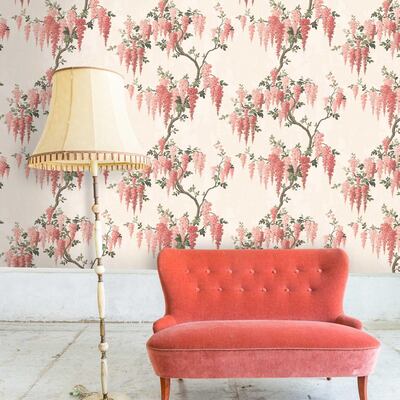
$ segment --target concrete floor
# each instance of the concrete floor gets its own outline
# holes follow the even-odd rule
[[[69,393],[76,384],[82,384],[94,391],[98,388],[98,329],[96,324],[78,323],[53,324],[27,323],[0,323],[0,400],[73,400]],[[188,380],[172,382],[171,400],[233,400],[358,400],[356,380],[349,378],[336,378],[329,382],[323,379]],[[110,390],[128,393],[131,399],[152,400],[159,400],[159,380],[153,373],[147,357],[144,344],[151,333],[151,324],[108,324]],[[370,379],[369,388],[370,400],[400,400],[400,324],[376,323],[367,326],[367,330],[382,341],[382,350],[376,372]]]

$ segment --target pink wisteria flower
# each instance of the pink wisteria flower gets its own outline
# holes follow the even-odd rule
[[[295,110],[300,106],[306,104],[313,107],[317,98],[318,86],[310,80],[300,80],[296,81],[290,78],[285,74],[277,76],[274,68],[264,81],[260,82],[259,87],[252,90],[250,94],[243,87],[239,87],[237,93],[238,97],[235,103],[235,109],[229,116],[229,121],[233,133],[237,133],[240,140],[243,136],[247,145],[249,139],[254,140],[256,132],[260,131],[258,124],[259,117],[263,117],[263,107],[267,114],[278,120],[280,124],[287,123],[291,124]],[[335,101],[333,102],[332,113],[336,113],[340,107],[344,105],[344,94],[339,95],[335,92]]]
[[[392,1],[384,0],[379,8],[374,11],[368,19],[363,22],[358,21],[354,15],[349,22],[348,27],[345,31],[346,37],[346,42],[334,49],[341,51],[345,64],[349,64],[352,72],[354,67],[359,75],[362,69],[366,74],[367,65],[373,62],[371,52],[379,45],[391,53],[392,57],[400,51],[400,30],[399,26],[400,14],[400,5],[398,1]]]
[[[398,76],[393,72],[388,71],[385,67],[382,71],[384,80],[379,88],[371,87],[369,90],[361,81],[351,86],[353,93],[356,89],[358,95],[358,92],[361,87],[361,104],[364,111],[367,101],[369,102],[371,112],[378,120],[382,115],[387,117],[388,124],[392,126],[395,120],[395,116],[400,115],[400,82]]]
[[[74,258],[72,255],[75,247],[82,242],[87,243],[91,240],[93,232],[93,224],[85,217],[79,217],[77,216],[72,219],[66,216],[61,209],[53,205],[48,207],[42,215],[36,220],[34,225],[30,227],[25,231],[19,224],[15,225],[9,237],[9,248],[6,253],[6,261],[8,266],[19,267],[30,267],[34,266],[34,257],[39,255],[40,251],[54,259],[56,264],[60,263],[64,265],[71,263],[82,269],[91,264],[80,254]],[[119,233],[119,229],[114,223],[108,213],[104,211],[103,216],[105,220],[105,224],[108,229],[103,238],[106,248],[103,247],[103,256],[113,256],[115,246],[120,244],[122,236]]]
[[[158,223],[154,227],[148,226],[145,227],[136,219],[132,222],[125,224],[129,231],[133,233],[134,229],[137,229],[136,239],[138,247],[140,247],[144,238],[146,243],[148,252],[150,252],[154,255],[163,248],[169,247],[182,248],[195,248],[198,238],[200,234],[204,236],[206,231],[209,230],[213,241],[218,249],[222,239],[223,229],[222,224],[226,223],[218,217],[211,211],[212,207],[210,203],[204,202],[201,213],[203,220],[203,226],[199,227],[200,220],[196,219],[192,223],[186,213],[177,219],[169,210],[163,209],[160,205],[158,209],[159,217]]]
[[[96,19],[100,33],[103,37],[106,45],[110,33],[112,13],[99,4],[98,0],[91,0],[88,5],[90,12],[90,18],[87,19],[86,14],[87,10],[83,10],[79,16],[75,7],[64,12],[51,3],[48,4],[48,13],[41,19],[37,18],[33,20],[22,14],[14,16],[18,29],[21,29],[24,22],[24,36],[28,42],[32,30],[35,41],[42,51],[45,45],[50,46],[53,57],[55,57],[63,46],[71,44],[76,36],[78,48],[80,51],[86,28],[91,27]]]
[[[281,3],[275,2],[271,3],[272,8],[271,15],[266,18],[258,18],[253,15],[241,15],[237,17],[243,30],[249,19],[248,29],[249,37],[252,42],[257,31],[259,44],[266,49],[270,46],[275,48],[276,53],[279,58],[288,49],[297,51],[300,47],[298,42],[301,42],[301,48],[305,50],[311,26],[317,27],[321,20],[323,33],[328,37],[329,45],[331,45],[336,23],[335,19],[337,15],[335,11],[326,6],[323,1],[319,0],[314,2],[310,2],[308,8],[302,11],[299,6],[289,12]],[[312,22],[312,14],[314,14],[314,18]]]
[[[8,163],[7,164],[7,160],[4,156],[0,155],[0,177],[3,178],[8,176],[9,175],[10,167]],[[1,185],[1,182],[0,184]],[[1,186],[0,187],[1,189]]]
[[[250,229],[246,228],[242,222],[236,230],[237,234],[234,238],[235,248],[254,248],[258,249],[265,248],[293,248],[301,246],[306,243],[313,244],[317,234],[318,226],[310,217],[303,217],[293,218],[283,209],[279,211],[277,207],[273,207],[270,212],[260,221],[258,225]]]
[[[10,29],[5,18],[0,17],[0,40],[8,39],[10,33]]]
[[[346,174],[346,178],[341,187],[345,202],[349,202],[351,209],[355,205],[359,214],[361,209],[365,212],[368,202],[373,200],[370,192],[377,179],[386,189],[390,189],[392,196],[400,192],[400,143],[396,140],[390,140],[390,138],[385,138],[380,146],[373,150],[373,155],[361,162],[354,154],[348,162],[348,166],[345,170]]]
[[[389,136],[384,137],[380,144],[372,150],[369,156],[361,160],[353,154],[348,162],[348,166],[345,170],[346,174],[346,180],[342,183],[341,187],[345,202],[348,201],[351,207],[356,206],[358,213],[362,210],[365,212],[368,202],[373,201],[373,189],[377,183],[383,185],[386,189],[390,189],[392,196],[400,194],[400,143],[397,137],[399,128],[400,118],[400,88],[398,76],[393,72],[389,72],[385,68],[382,70],[384,79],[379,89],[374,88],[368,89],[360,80],[356,85],[352,85],[353,91],[355,86],[361,90],[361,105],[364,110],[368,100],[372,114],[378,118],[382,115],[387,116],[389,127],[387,134]]]
[[[129,16],[125,20],[125,28],[122,33],[122,41],[115,47],[121,64],[125,65],[127,72],[131,69],[134,76],[138,68],[140,73],[146,60],[146,49],[151,47],[152,43],[160,46],[161,50],[165,50],[168,56],[175,52],[181,52],[180,44],[185,39],[185,35],[193,34],[201,38],[205,27],[206,17],[197,11],[189,10],[185,12],[178,9],[173,5],[165,1],[160,1],[157,6],[144,19],[137,23]]]
[[[383,218],[381,222],[376,225],[369,225],[360,218],[355,222],[349,223],[353,230],[356,238],[360,229],[360,241],[364,249],[368,242],[373,252],[379,257],[381,253],[385,254],[386,256],[392,272],[400,272],[400,223],[398,215],[395,209],[390,209],[385,205],[383,205],[382,210]]]
[[[324,247],[331,248],[337,248],[345,246],[347,237],[344,231],[344,226],[340,225],[338,220],[332,210],[328,210],[330,211],[326,214],[331,228],[331,232],[323,237],[324,243]]]

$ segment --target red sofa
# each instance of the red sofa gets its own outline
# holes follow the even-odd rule
[[[161,379],[161,400],[169,400],[170,378],[205,378],[332,377],[357,376],[360,399],[367,400],[367,378],[374,369],[380,345],[377,340],[363,331],[361,322],[344,314],[342,301],[348,274],[348,259],[345,253],[339,249],[297,250],[187,250],[165,249],[158,256],[158,269],[165,298],[166,315],[153,324],[154,334],[147,343],[147,350],[155,372]]]

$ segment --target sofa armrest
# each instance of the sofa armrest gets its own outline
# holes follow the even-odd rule
[[[174,317],[168,314],[154,322],[153,327],[153,332],[155,333],[163,329],[167,328],[176,324],[177,323]]]
[[[344,325],[358,329],[362,330],[362,322],[355,318],[343,314],[336,318],[335,323],[339,324]]]

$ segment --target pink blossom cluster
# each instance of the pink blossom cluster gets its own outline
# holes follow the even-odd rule
[[[89,6],[90,14],[90,18],[93,20],[97,20],[99,32],[103,36],[105,44],[107,44],[108,39],[111,27],[111,13],[103,6],[99,4],[101,2],[98,0],[90,0]],[[78,25],[77,28],[78,30]]]
[[[222,44],[226,43],[228,39],[232,40],[233,39],[234,31],[234,27],[233,27],[230,19],[226,17],[223,21],[222,26],[221,28],[216,28],[211,31],[213,39],[215,40],[219,40],[221,44]],[[222,12],[222,8],[219,8],[219,11]]]
[[[274,145],[267,158],[259,157],[256,161],[252,155],[248,167],[250,178],[252,179],[256,170],[258,174],[260,184],[262,184],[267,188],[269,183],[276,186],[277,195],[281,193],[283,182],[287,185],[301,177],[302,186],[304,190],[312,160],[306,153],[302,153],[301,149],[297,146],[288,151],[282,146]],[[318,131],[314,137],[314,152],[315,160],[322,159],[324,171],[328,176],[330,184],[333,175],[336,162],[335,158],[335,154],[331,147],[324,143],[324,135]],[[247,164],[248,153],[240,153],[239,156],[243,168]]]
[[[177,219],[167,210],[159,209],[159,220],[155,227],[148,226],[144,227],[136,221],[126,224],[131,238],[135,231],[136,224],[137,226],[136,238],[139,249],[144,239],[146,243],[148,252],[155,253],[165,247],[186,248],[195,248],[200,231],[198,224],[201,221],[191,222],[186,214]],[[204,200],[201,210],[201,214],[203,225],[202,231],[209,229],[212,240],[218,249],[220,247],[223,233],[223,221],[216,214],[212,212],[212,204]]]
[[[235,246],[241,248],[290,248],[297,247],[306,242],[311,244],[315,241],[319,225],[309,218],[294,218],[284,211],[282,212],[278,211],[278,207],[273,207],[271,210],[266,222],[265,220],[257,226],[249,230],[241,223],[236,231],[237,235],[235,239]],[[302,239],[302,233],[306,234]]]
[[[10,29],[7,23],[7,21],[6,19],[1,17],[0,20],[0,40],[8,39],[10,31]]]
[[[250,23],[248,29],[250,40],[253,41],[256,31],[257,33],[260,45],[267,49],[269,45],[275,48],[277,56],[280,55],[283,45],[290,47],[290,41],[294,38],[300,37],[304,51],[311,27],[311,20],[305,12],[303,16],[301,11],[297,8],[288,13],[283,10],[279,4],[274,4],[272,13],[267,20],[260,19],[256,22],[254,16],[250,19],[255,22]],[[331,9],[324,5],[322,0],[317,0],[314,5],[314,13],[315,21],[322,21],[323,30],[329,41],[330,46],[332,40],[336,23],[334,13]],[[247,15],[242,15],[238,17],[243,30],[247,22]]]
[[[329,45],[331,45],[336,24],[335,19],[334,12],[330,8],[325,5],[323,0],[315,0],[314,7],[314,14],[316,19],[320,19],[322,22],[323,30],[329,41]]]
[[[332,111],[333,113],[337,113],[341,108],[343,109],[345,108],[347,99],[345,97],[343,89],[339,87],[337,87],[334,94],[332,96],[324,98],[325,106],[326,107],[330,105],[332,107]]]
[[[334,232],[330,235],[324,235],[323,240],[325,248],[326,247],[331,247],[335,248],[344,247],[346,243],[346,235],[345,235],[343,226],[339,225],[337,227],[336,225]]]
[[[135,25],[129,16],[125,22],[126,39],[117,46],[117,53],[119,57],[120,64],[124,63],[127,73],[131,67],[134,76],[136,72],[138,66],[141,73],[142,69],[145,55],[145,48],[139,39],[130,39]],[[151,30],[147,29],[150,25],[146,22],[143,21],[140,25],[140,39],[145,40],[149,40]]]
[[[371,88],[370,90],[364,89],[360,95],[362,108],[364,111],[368,100],[369,102],[372,114],[376,116],[378,120],[381,115],[386,116],[390,127],[393,123],[393,121],[396,114],[400,114],[400,87],[393,77],[387,76],[379,89]],[[357,97],[359,85],[357,84],[351,86],[355,97]]]
[[[9,250],[5,253],[5,257],[6,265],[9,267],[31,267],[32,263],[33,257],[31,253],[25,249],[23,249],[23,248],[16,252]]]
[[[169,78],[162,76],[158,84],[154,90],[150,88],[144,91],[139,91],[136,98],[138,108],[140,111],[144,100],[148,114],[154,119],[156,115],[162,116],[166,127],[168,126],[172,115],[178,108],[187,107],[189,110],[189,115],[192,120],[193,118],[199,95],[198,89],[195,85],[191,85],[187,78],[183,78],[176,83]],[[223,83],[211,73],[212,66],[208,64],[204,64],[202,71],[203,82],[204,86],[202,90],[206,91],[209,89],[212,102],[215,106],[218,114],[220,109],[223,95]],[[132,97],[134,91],[134,85],[129,85],[128,89]]]
[[[52,170],[35,169],[35,181],[39,184],[41,189],[42,189],[45,183],[49,186],[51,186],[51,189],[53,196],[55,195],[57,190],[61,184],[65,183],[64,176],[60,171]],[[75,172],[76,176],[76,182],[79,190],[81,188],[82,182],[84,175],[83,171]],[[23,155],[20,153],[16,155],[16,159],[18,167],[21,165]],[[25,168],[25,172],[26,178],[28,178],[31,170],[26,164]]]
[[[342,45],[342,55],[346,66],[348,62],[353,73],[354,66],[356,68],[357,74],[360,74],[361,66],[365,75],[367,66],[369,54],[369,46],[362,44],[361,40],[357,40],[354,46],[351,46],[348,42]]]
[[[349,160],[350,167],[350,171],[353,175],[353,179],[349,179],[343,182],[342,185],[341,190],[343,194],[345,203],[346,203],[348,199],[352,210],[355,204],[359,214],[362,205],[365,213],[367,205],[369,189],[369,185],[368,181],[359,176],[356,175],[356,168],[359,167],[358,160],[354,159]],[[367,180],[371,173],[370,170],[366,176]],[[370,163],[370,161],[366,160],[370,165],[374,165],[374,162]],[[375,173],[375,171],[372,172]]]
[[[184,175],[189,169],[190,162],[193,162],[194,172],[201,175],[204,169],[206,157],[206,155],[197,149],[187,149],[186,151],[182,151],[172,143],[171,145],[168,145],[168,154],[164,152],[164,147],[160,145],[160,153],[159,157],[153,159],[151,172],[155,180],[159,179],[160,175],[166,177],[166,186],[168,194],[174,189],[176,184],[182,179]],[[161,139],[160,143],[162,143],[164,139]]]
[[[6,177],[9,175],[10,167],[8,163],[7,164],[7,160],[4,156],[0,155],[0,177],[3,178],[4,178],[5,175]]]
[[[366,72],[367,64],[372,61],[369,57],[370,49],[377,47],[375,41],[382,45],[386,50],[390,50],[392,55],[400,50],[400,31],[399,27],[400,17],[400,8],[398,3],[388,0],[384,0],[380,8],[373,13],[371,17],[362,24],[353,17],[349,23],[349,28],[346,32],[347,41],[341,47],[342,53],[345,63],[349,62],[352,72],[355,65],[358,75],[362,66],[364,74]]]
[[[346,203],[348,198],[352,209],[355,204],[359,213],[362,205],[365,212],[369,196],[370,185],[376,176],[380,180],[384,178],[388,179],[392,195],[395,191],[400,189],[400,144],[392,145],[389,146],[389,137],[383,140],[383,153],[376,157],[372,156],[367,158],[362,162],[354,156],[349,161],[349,165],[346,176],[348,178],[342,184],[342,191]]]
[[[11,249],[5,252],[4,257],[5,257],[5,261],[8,267],[31,267],[32,265],[33,255],[29,251],[29,250],[24,247],[22,247],[17,250],[11,250]]]
[[[139,210],[143,209],[142,208],[145,190],[145,186],[142,180],[135,176],[132,176],[131,178],[122,179],[118,184],[118,190],[120,202],[124,201],[126,206],[127,212],[131,206],[133,211],[135,213],[139,205]],[[127,180],[128,179],[131,181],[127,182]]]
[[[173,219],[171,215],[167,214],[161,214],[158,222],[154,229],[150,227],[138,230],[136,236],[138,247],[140,247],[144,236],[146,243],[148,252],[152,252],[155,256],[156,250],[160,251],[163,248],[169,247],[182,248],[194,248],[198,237],[198,227],[195,225],[190,223],[188,217],[185,215],[179,218],[177,221]],[[133,233],[132,227],[131,232]]]
[[[12,106],[10,111],[5,114],[5,122],[7,126],[8,132],[13,134],[15,142],[19,138],[21,144],[24,144],[25,138],[29,142],[32,130],[32,125],[33,117],[38,111],[40,105],[43,111],[49,104],[51,95],[51,91],[49,87],[38,89],[40,88],[34,88],[25,93],[16,85],[12,92],[12,96],[9,100],[10,105]]]
[[[175,112],[177,106],[188,104],[190,116],[192,120],[198,96],[198,91],[196,87],[190,85],[186,78],[180,80],[177,85],[173,85],[170,79],[162,77],[159,82],[155,90],[149,89],[139,92],[137,96],[137,102],[139,111],[142,105],[143,96],[144,98],[148,114],[154,119],[157,112],[159,116],[163,115],[164,124],[167,127],[170,120],[171,113]]]
[[[276,7],[273,11],[272,15],[268,17],[267,21],[259,20],[261,21],[250,23],[248,29],[250,41],[253,41],[256,29],[259,37],[259,43],[267,49],[268,45],[275,46],[276,53],[279,57],[284,41],[287,45],[289,38],[289,29],[291,26],[291,19],[284,19],[280,9]],[[244,29],[245,21],[242,17],[241,20],[242,27]]]
[[[56,263],[63,258],[65,252],[73,245],[73,241],[77,239],[77,232],[80,228],[83,242],[88,243],[92,236],[93,232],[93,224],[88,220],[83,218],[79,221],[66,219],[65,215],[62,213],[55,214],[53,207],[49,207],[46,211],[46,221],[43,225],[30,227],[25,233],[17,223],[12,232],[11,245],[5,256],[6,262],[9,267],[32,267],[33,255],[38,253],[39,247],[43,250],[51,246],[54,250],[54,257]]]
[[[380,253],[387,254],[388,260],[391,265],[396,254],[400,254],[400,225],[393,215],[386,215],[382,223],[378,226],[367,227],[366,224],[361,224],[357,222],[351,224],[355,237],[357,236],[360,226],[361,228],[360,237],[363,249],[365,248],[368,238],[373,253],[376,253],[379,258]],[[396,256],[397,261],[398,263],[398,258]]]
[[[215,178],[215,180],[219,180],[222,184],[223,183],[228,179],[226,178],[232,178],[234,173],[234,166],[232,162],[230,157],[226,156],[225,156],[219,165],[211,167],[212,174]]]
[[[174,51],[176,47],[184,38],[187,33],[189,33],[189,28],[193,26],[193,34],[201,38],[205,27],[206,16],[196,12],[189,15],[180,11],[176,8],[168,5],[166,1],[160,1],[157,8],[153,14],[137,24],[129,17],[125,21],[125,28],[122,41],[117,47],[117,52],[121,64],[125,64],[127,71],[131,68],[134,76],[138,66],[141,73],[146,49],[150,41],[156,43],[162,40],[166,41],[165,48],[168,56]]]
[[[264,184],[265,188],[268,188],[268,183],[275,184],[277,195],[281,192],[283,181],[288,182],[289,178],[289,166],[293,163],[291,162],[298,164],[298,160],[292,160],[294,158],[283,155],[281,147],[276,146],[272,148],[270,153],[266,159],[260,158],[256,161],[251,161],[248,166],[250,177],[252,179],[256,168],[257,170],[260,183]],[[245,154],[241,156],[242,165],[244,166],[246,162],[246,156]]]
[[[215,214],[212,210],[212,205],[209,201],[204,201],[201,211],[202,220],[204,227],[209,227],[212,241],[215,245],[217,249],[219,249],[222,241],[223,231],[224,233],[223,224],[223,220]]]
[[[217,77],[212,73],[212,67],[209,63],[205,63],[202,69],[201,78],[202,76],[203,90],[205,91],[209,90],[212,103],[216,108],[218,115],[219,113],[223,96],[223,82]]]
[[[73,36],[76,35],[78,48],[80,50],[86,29],[91,20],[97,20],[100,33],[103,37],[106,45],[109,36],[111,25],[111,13],[105,8],[99,4],[99,0],[91,0],[89,4],[90,19],[87,19],[78,15],[76,9],[72,8],[65,13],[61,13],[56,7],[50,6],[46,16],[42,20],[36,19],[32,21],[28,18],[25,18],[24,32],[25,38],[28,42],[32,31],[36,44],[43,50],[45,44],[51,47],[52,57],[56,57],[58,48],[66,41],[70,41]],[[17,28],[21,29],[24,18],[22,14],[15,17]]]
[[[246,143],[248,143],[249,137],[251,137],[252,142],[254,141],[257,123],[257,113],[250,113],[249,108],[244,108],[241,113],[234,111],[230,114],[229,118],[229,122],[232,128],[232,132],[237,133],[239,137],[239,142],[243,136]]]
[[[315,159],[320,159],[321,157],[324,171],[328,176],[330,185],[331,184],[334,171],[336,163],[335,151],[328,145],[324,143],[324,134],[320,132],[316,132],[314,136],[313,146],[314,148],[314,153]]]
[[[108,239],[106,245],[108,249],[109,252],[112,252],[116,247],[116,246],[120,247],[121,245],[122,240],[122,236],[120,232],[119,231],[119,227],[113,224],[110,234],[108,235]]]
[[[253,142],[257,127],[257,123],[259,112],[264,106],[267,113],[276,109],[280,124],[287,119],[290,113],[295,109],[296,105],[299,101],[303,101],[307,104],[314,106],[317,97],[318,87],[314,82],[308,81],[300,83],[290,79],[287,75],[278,78],[278,73],[276,69],[272,69],[269,77],[271,84],[265,89],[258,88],[249,93],[241,86],[237,91],[237,108],[229,115],[229,121],[233,133],[237,133],[240,141],[242,135],[247,143],[250,136]]]

